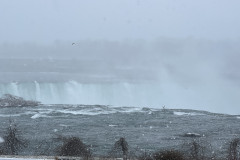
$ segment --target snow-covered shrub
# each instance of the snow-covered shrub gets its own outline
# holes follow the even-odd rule
[[[65,138],[61,140],[63,140],[63,144],[58,148],[57,154],[60,156],[73,156],[86,157],[90,157],[91,155],[91,153],[87,146],[77,137],[71,137],[69,138]]]
[[[153,159],[156,160],[184,160],[184,156],[182,152],[174,150],[164,150],[166,151],[161,151],[157,152],[153,155]]]

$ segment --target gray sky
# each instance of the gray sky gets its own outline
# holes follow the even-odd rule
[[[171,106],[182,106],[190,108],[201,109],[235,114],[240,114],[240,103],[239,99],[240,93],[240,29],[240,0],[234,0],[0,0],[0,58],[48,58],[62,58],[79,59],[81,67],[77,65],[68,66],[69,62],[64,62],[65,72],[70,72],[67,68],[71,68],[71,72],[78,74],[85,73],[81,76],[101,75],[105,77],[111,76],[127,81],[134,79],[155,79],[160,88],[156,93],[155,99],[160,99],[162,103]],[[24,60],[12,63],[12,68],[7,66],[9,61],[3,60],[0,73],[21,71],[44,72],[61,68],[64,63],[56,62],[52,67],[52,61],[38,62],[36,67],[26,67],[37,63]],[[89,65],[92,61],[97,61],[98,65]],[[73,41],[76,45],[72,46]]]
[[[0,30],[0,42],[27,42],[47,43],[59,40],[69,41],[87,39],[107,39],[111,40],[134,39],[153,39],[160,36],[171,37],[187,37],[191,36],[196,38],[217,39],[239,39],[240,35],[239,31],[240,25],[239,17],[240,13],[239,7],[240,5],[240,0],[203,0],[199,1],[193,0],[87,0],[22,0],[0,0],[0,17],[1,21]]]

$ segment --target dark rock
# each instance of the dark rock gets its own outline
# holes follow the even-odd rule
[[[186,133],[182,136],[185,137],[194,137],[192,138],[197,137],[201,137],[201,135],[197,133]]]
[[[22,97],[14,96],[10,94],[4,94],[0,99],[0,107],[20,107],[33,106],[37,106],[41,103],[37,101],[28,100],[24,100]]]

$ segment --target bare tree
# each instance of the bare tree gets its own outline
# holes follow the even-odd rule
[[[26,140],[22,139],[20,136],[19,132],[16,127],[16,125],[15,125],[9,124],[11,125],[7,128],[6,135],[4,137],[4,141],[2,146],[1,147],[1,154],[8,155],[18,155],[18,152],[22,149],[26,147],[27,147],[27,143]]]
[[[232,140],[229,145],[228,154],[228,160],[239,160],[240,158],[238,149],[240,140],[239,138],[236,138]]]
[[[126,160],[128,155],[128,144],[126,140],[124,140],[126,139],[122,137],[117,141],[115,142],[114,147],[114,151],[119,151],[120,150],[121,151],[123,156],[123,160]]]
[[[193,139],[189,142],[183,143],[182,148],[181,150],[185,153],[185,157],[186,157],[191,160],[205,160],[216,159],[216,156],[211,144],[206,141],[207,140],[201,139]]]

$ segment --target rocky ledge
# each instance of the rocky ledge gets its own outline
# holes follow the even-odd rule
[[[9,94],[4,94],[0,99],[0,107],[23,107],[32,106],[36,106],[40,105],[40,102],[36,101],[28,100],[26,100],[21,97],[16,96]]]

